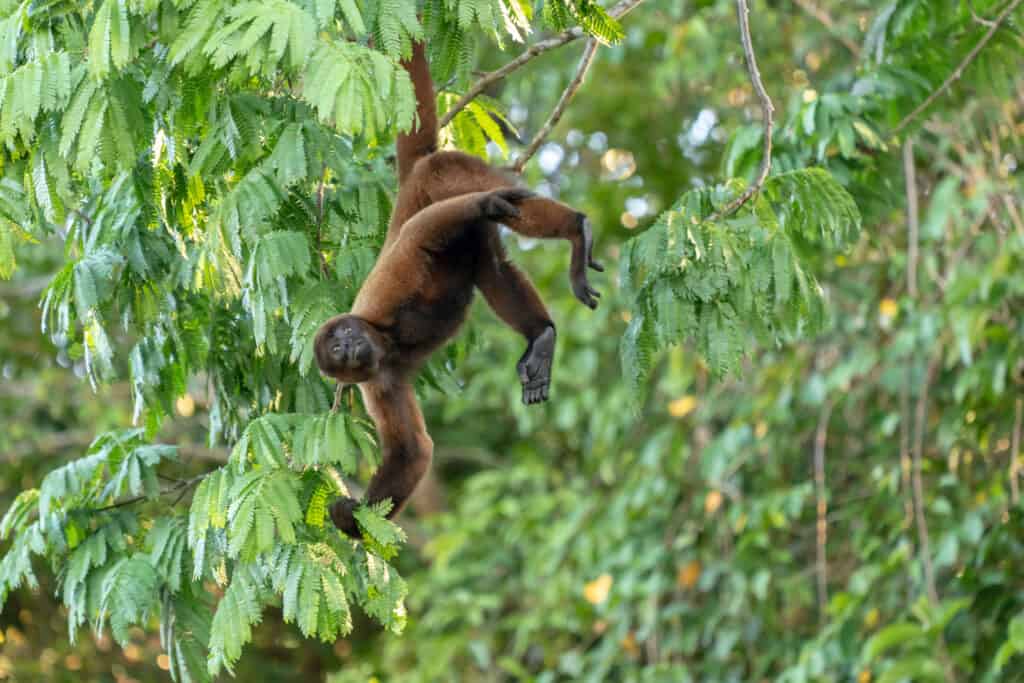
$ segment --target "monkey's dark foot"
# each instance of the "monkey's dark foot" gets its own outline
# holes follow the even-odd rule
[[[548,397],[556,336],[554,327],[548,327],[539,335],[530,341],[527,350],[517,364],[517,369],[523,388],[523,403],[529,405],[546,401]]]
[[[337,528],[348,536],[355,539],[361,539],[362,535],[354,516],[354,509],[359,506],[359,502],[351,498],[346,497],[339,500],[332,505],[329,510],[330,518]]]
[[[588,220],[584,214],[579,214],[579,220],[580,238],[574,242],[570,270],[570,276],[572,289],[576,297],[585,305],[592,309],[597,308],[600,293],[591,287],[587,277],[587,268],[600,272],[604,272],[604,266],[599,262],[593,259],[593,237],[591,228]]]
[[[499,221],[505,219],[520,216],[520,210],[514,205],[519,202],[535,196],[533,192],[525,188],[513,187],[511,188],[504,188],[487,193],[481,200],[481,212],[485,218]]]

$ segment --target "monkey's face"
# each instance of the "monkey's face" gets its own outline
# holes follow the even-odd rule
[[[383,339],[378,331],[371,325],[357,316],[346,314],[332,318],[323,324],[316,335],[314,350],[319,368],[324,373],[344,383],[354,384],[371,380],[378,371],[384,355]]]

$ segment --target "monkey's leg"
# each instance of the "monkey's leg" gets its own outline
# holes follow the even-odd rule
[[[604,267],[593,258],[593,234],[588,220],[584,214],[562,203],[542,197],[534,197],[518,203],[519,215],[502,221],[513,231],[529,237],[568,240],[572,246],[570,269],[570,280],[574,294],[583,303],[592,309],[596,308],[600,294],[590,286],[587,276],[587,267],[603,272]]]
[[[426,472],[432,459],[433,443],[426,429],[412,386],[404,382],[392,384],[374,382],[359,385],[365,405],[377,428],[382,454],[382,463],[370,481],[364,500],[367,505],[390,499],[393,506],[387,517],[391,518],[402,510],[408,499]],[[361,534],[353,514],[359,503],[351,498],[343,498],[331,506],[330,515],[333,522],[341,531],[353,538],[360,538]]]
[[[573,291],[577,298],[591,309],[596,307],[598,294],[587,281],[587,267],[602,271],[604,267],[592,258],[593,238],[590,226],[585,214],[555,200],[535,196],[516,203],[518,215],[498,219],[511,229],[526,236],[545,239],[567,239],[572,246],[570,278]],[[468,193],[492,191],[517,186],[513,179],[479,159],[459,152],[438,152],[422,159],[416,165],[399,194],[398,204],[411,206],[425,197],[431,202],[439,202]],[[396,219],[409,211],[408,206],[399,211],[396,204]],[[402,226],[403,234],[408,226]]]
[[[509,261],[492,225],[488,227],[491,233],[481,256],[476,282],[477,286],[494,312],[507,324],[525,337],[528,344],[527,349],[517,364],[517,369],[523,388],[522,401],[528,405],[545,401],[548,397],[555,346],[555,327],[541,299],[528,277]]]

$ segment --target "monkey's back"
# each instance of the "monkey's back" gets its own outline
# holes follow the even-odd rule
[[[483,222],[467,226],[465,231],[446,245],[443,251],[432,253],[428,260],[425,286],[409,295],[398,307],[392,332],[401,352],[414,353],[423,359],[456,335],[464,322],[473,299],[476,274],[488,231],[494,229],[492,225]]]

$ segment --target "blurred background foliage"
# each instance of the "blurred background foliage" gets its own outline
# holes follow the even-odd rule
[[[323,643],[303,637],[273,597],[234,671],[240,680],[421,681],[1007,681],[1024,679],[1024,527],[1018,485],[1024,390],[1024,226],[1020,164],[1024,117],[1022,11],[1006,0],[786,1],[752,2],[751,27],[763,77],[776,105],[775,173],[820,166],[852,195],[863,221],[859,238],[842,250],[799,242],[800,264],[819,285],[827,315],[814,331],[768,339],[738,320],[739,339],[692,339],[651,355],[643,380],[622,373],[623,336],[642,309],[613,273],[596,278],[605,295],[596,313],[577,305],[566,285],[566,246],[508,238],[510,250],[538,284],[560,330],[551,402],[527,409],[519,404],[514,368],[523,342],[479,303],[462,338],[431,367],[421,395],[436,448],[433,471],[400,521],[410,540],[391,561],[408,583],[405,632],[399,636],[354,610],[352,634]],[[314,322],[344,306],[372,258],[393,185],[387,137],[409,106],[380,100],[381,131],[329,111],[291,80],[292,57],[230,55],[207,73],[187,45],[157,39],[214,2],[0,3],[6,18],[48,16],[50,39],[80,55],[69,26],[123,9],[144,31],[90,72],[122,69],[132,84],[158,72],[157,96],[177,97],[178,122],[150,121],[134,130],[141,139],[101,144],[106,172],[88,157],[61,179],[52,155],[75,156],[79,140],[62,152],[61,122],[39,115],[34,143],[0,102],[4,180],[37,196],[30,220],[0,227],[5,281],[0,282],[1,493],[7,502],[86,450],[96,435],[142,422],[154,442],[176,444],[179,459],[160,475],[181,482],[220,466],[248,418],[268,411],[314,413],[329,408],[330,388],[303,365],[301,324],[271,314],[262,333],[252,311],[309,309]],[[528,184],[586,211],[596,227],[601,257],[617,266],[639,235],[684,194],[733,178],[753,179],[760,159],[760,113],[745,70],[732,1],[646,1],[624,19],[622,42],[601,48],[584,87],[526,172]],[[316,236],[334,287],[314,306],[319,290],[292,297],[244,278],[218,323],[202,313],[237,265],[211,238],[182,272],[177,312],[217,330],[215,357],[183,361],[164,343],[173,325],[122,302],[107,323],[110,357],[86,333],[88,313],[55,336],[38,307],[107,200],[122,149],[150,149],[159,126],[181,126],[202,139],[233,140],[219,128],[237,118],[239,149],[177,152],[208,184],[199,189],[171,164],[134,172],[145,193],[174,199],[139,209],[155,227],[213,231],[233,201],[264,227],[244,235],[246,259],[268,225]],[[175,663],[161,643],[155,616],[135,619],[122,644],[84,631],[71,641],[60,578],[35,559],[40,586],[11,590],[1,615],[0,673],[14,680],[159,681]],[[444,99],[523,49],[460,2],[434,3],[432,50]],[[582,45],[574,43],[533,60],[482,99],[530,139],[572,74]],[[302,122],[311,171],[274,157],[280,121]],[[188,501],[159,496],[138,506],[139,524],[187,513]],[[260,209],[260,189],[244,195],[238,179],[258,168],[287,192]],[[339,31],[359,34],[345,8],[354,4],[371,27],[388,3],[337,3]],[[722,374],[708,360],[723,343],[739,344],[743,358]],[[170,359],[152,374],[129,368],[134,347]],[[457,117],[449,134],[463,147],[481,146],[484,134]],[[173,250],[147,243],[154,273],[175,267]],[[950,88],[906,124],[904,118],[954,74]],[[273,279],[320,266],[286,258]],[[403,50],[400,30],[381,52],[392,59]],[[326,3],[280,2],[317,16]],[[955,69],[982,39],[986,44],[960,75]],[[214,562],[203,579],[220,596]],[[38,203],[50,187],[65,205]],[[226,99],[260,91],[260,102]]]

